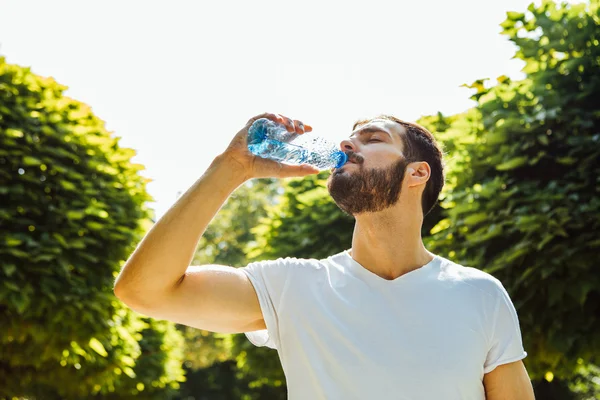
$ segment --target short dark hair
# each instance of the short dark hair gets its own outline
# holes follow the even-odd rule
[[[443,154],[442,150],[432,133],[425,128],[415,123],[407,122],[390,115],[380,115],[370,119],[360,120],[354,123],[353,130],[376,119],[381,119],[393,121],[404,127],[406,131],[406,135],[401,135],[401,139],[404,146],[404,151],[407,162],[425,161],[430,165],[431,171],[431,175],[423,192],[422,199],[422,204],[423,216],[427,215],[437,203],[439,195],[445,183],[445,176]]]

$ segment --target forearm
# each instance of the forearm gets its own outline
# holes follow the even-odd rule
[[[223,156],[218,156],[207,170],[148,232],[128,260],[117,278],[115,285],[115,293],[120,297],[144,298],[149,297],[158,298],[176,286],[184,275],[193,258],[196,247],[207,226],[234,190],[245,181],[236,165]]]

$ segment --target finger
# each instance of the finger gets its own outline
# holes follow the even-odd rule
[[[269,113],[263,113],[261,114],[256,116],[247,121],[247,126],[248,126],[252,125],[255,121],[262,118],[266,118],[279,123],[283,123],[283,119],[279,114]]]
[[[295,132],[298,134],[302,134],[305,132],[304,129],[304,125],[301,121],[295,120],[294,121]]]
[[[308,125],[304,125],[304,131],[307,132],[311,132],[313,130],[312,126]]]
[[[276,116],[277,120],[276,122],[277,122],[283,125],[285,122],[285,117],[280,114],[273,114]]]
[[[300,177],[317,174],[320,172],[317,168],[307,164],[297,165],[293,165],[281,164],[282,168],[279,170],[279,177],[283,178],[290,177]]]
[[[283,117],[284,119],[284,124],[286,128],[289,132],[295,132],[296,128],[295,127],[294,121],[292,119],[287,117]]]
[[[280,123],[286,127],[287,131],[292,132],[294,132],[295,131],[294,120],[286,116],[279,114],[275,114],[278,115],[281,119]]]

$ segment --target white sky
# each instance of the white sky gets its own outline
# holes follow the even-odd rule
[[[507,11],[525,11],[530,1],[520,0],[487,1],[476,0],[384,1],[217,1],[0,1],[0,52],[9,62],[31,67],[36,74],[52,77],[69,88],[67,95],[90,105],[94,111],[121,140],[120,145],[138,150],[134,161],[146,165],[144,175],[154,180],[147,188],[156,201],[153,205],[159,218],[175,201],[178,192],[186,190],[203,172],[213,158],[220,153],[249,118],[265,111],[280,113],[312,125],[315,133],[336,140],[348,135],[354,120],[386,112],[411,121],[439,111],[449,115],[473,107],[469,90],[459,86],[481,78],[495,78],[503,74],[520,80],[521,60],[511,60],[515,48],[499,31]]]

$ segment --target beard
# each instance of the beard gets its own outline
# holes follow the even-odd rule
[[[399,200],[403,178],[408,163],[404,157],[388,168],[384,169],[364,169],[361,157],[349,155],[349,159],[358,159],[358,170],[352,172],[339,170],[335,170],[330,176],[327,183],[328,190],[334,201],[343,212],[353,216],[363,213],[382,211],[396,204]]]

